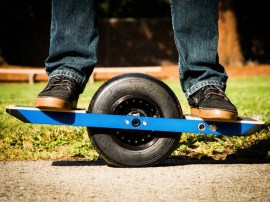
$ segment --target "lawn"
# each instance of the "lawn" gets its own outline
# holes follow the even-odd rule
[[[36,96],[44,87],[46,83],[31,84],[0,84],[0,160],[25,160],[29,159],[33,160],[42,159],[85,159],[90,160],[97,159],[98,155],[92,147],[85,128],[81,127],[38,125],[25,124],[19,121],[5,112],[5,108],[9,105],[15,104],[31,106]],[[240,159],[270,159],[270,132],[269,128],[270,118],[270,85],[269,81],[270,77],[245,77],[241,78],[229,78],[226,92],[231,101],[237,106],[240,116],[245,116],[258,118],[266,122],[266,128],[249,136],[234,137],[191,134],[182,134],[178,149],[171,155],[186,159],[209,159],[222,160],[235,158]],[[87,108],[91,98],[102,82],[96,82],[87,86],[84,92],[80,97],[78,107],[83,108]],[[186,100],[183,95],[178,81],[165,81],[173,90],[179,99],[184,113],[189,113],[189,108]]]

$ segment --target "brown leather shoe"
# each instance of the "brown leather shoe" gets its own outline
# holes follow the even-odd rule
[[[197,116],[204,119],[217,119],[232,120],[236,120],[238,117],[238,113],[236,108],[230,101],[223,91],[219,86],[210,85],[202,88],[193,94],[188,100],[189,104],[191,107],[191,114],[195,116]]]

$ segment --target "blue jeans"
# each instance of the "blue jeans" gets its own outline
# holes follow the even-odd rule
[[[97,48],[99,39],[97,22],[96,9],[97,0],[52,0],[52,7],[51,30],[49,54],[45,62],[46,71],[49,77],[50,78],[56,76],[63,75],[71,77],[77,81],[81,86],[83,90],[97,62]]]
[[[179,55],[179,64],[180,80],[182,88],[187,98],[199,89],[207,85],[217,85],[225,90],[227,78],[227,75],[223,67],[219,64],[217,51],[218,39],[218,0],[172,0],[171,5],[172,20],[175,42]],[[45,62],[46,70],[50,78],[59,75],[65,75],[73,78],[84,88],[97,62],[98,31],[96,11],[96,0],[68,0],[62,1],[56,0],[52,0],[52,11],[51,30],[49,54]]]

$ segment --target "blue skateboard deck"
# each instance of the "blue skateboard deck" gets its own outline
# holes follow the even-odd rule
[[[69,110],[63,111],[48,109],[38,109],[33,107],[12,105],[6,108],[6,112],[20,120],[26,123],[39,124],[59,125],[76,126],[80,126],[98,128],[116,129],[135,130],[154,131],[168,133],[169,136],[171,132],[188,133],[205,134],[235,136],[249,135],[261,130],[266,124],[262,121],[246,117],[239,117],[238,120],[204,120],[200,118],[188,115],[185,115],[183,119],[167,118],[146,117],[138,116],[112,115],[110,114],[93,114],[89,113],[85,110]]]

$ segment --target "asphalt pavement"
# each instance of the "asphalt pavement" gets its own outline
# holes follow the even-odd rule
[[[267,202],[270,201],[270,162],[254,161],[200,161],[196,160],[192,161],[187,161],[175,159],[170,159],[163,162],[160,166],[144,168],[119,168],[109,167],[101,160],[93,161],[16,161],[0,162],[0,201],[74,201],[78,202],[83,201],[103,201],[132,202],[184,201],[205,201],[209,202],[226,201],[232,202],[239,201],[263,201]]]

